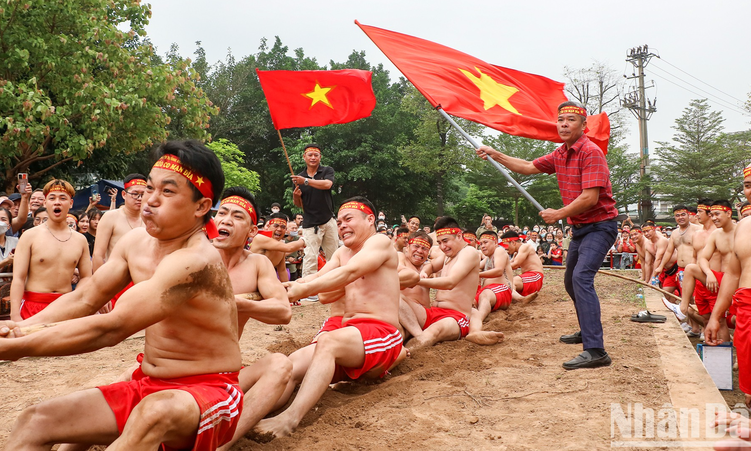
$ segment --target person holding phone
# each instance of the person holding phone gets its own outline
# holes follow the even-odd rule
[[[14,251],[18,242],[18,237],[6,236],[5,232],[10,230],[11,218],[12,218],[10,210],[4,207],[0,207],[0,271],[5,272],[7,267],[13,263],[14,257]]]

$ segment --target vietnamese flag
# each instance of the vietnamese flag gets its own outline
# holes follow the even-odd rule
[[[351,69],[328,71],[264,71],[256,69],[263,90],[266,97],[274,126],[278,130],[287,128],[321,126],[330,124],[351,122],[369,116],[374,108],[376,101],[371,82],[372,73],[368,71]]]
[[[556,142],[561,142],[556,126],[558,105],[567,100],[564,91],[564,84],[541,76],[490,64],[464,53],[430,41],[391,31],[361,24],[355,21],[374,43],[426,98],[433,107],[440,107],[448,113],[472,121],[477,122],[511,135]],[[588,116],[586,133],[606,154],[610,130],[607,114]]]

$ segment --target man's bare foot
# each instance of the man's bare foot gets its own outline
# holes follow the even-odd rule
[[[283,418],[283,414],[278,416],[262,420],[245,436],[259,443],[267,443],[274,439],[289,436],[295,429],[296,425],[291,425]]]
[[[502,332],[488,331],[480,331],[468,334],[465,338],[466,340],[474,343],[480,345],[492,345],[500,343],[504,340],[505,336]]]
[[[533,301],[537,298],[539,293],[537,292],[531,294],[526,296],[521,299],[522,305],[526,305]]]

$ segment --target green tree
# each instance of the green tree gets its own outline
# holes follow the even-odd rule
[[[749,148],[748,143],[723,133],[723,119],[721,113],[710,109],[706,99],[692,100],[672,128],[676,131],[671,143],[659,142],[656,152],[659,161],[652,166],[656,177],[655,192],[676,203],[693,203],[704,196],[715,199],[730,199],[737,191],[742,170],[749,159],[748,154]]]
[[[225,187],[242,186],[257,194],[260,190],[259,178],[257,173],[242,167],[244,155],[236,145],[225,139],[219,139],[207,144],[207,147],[213,151],[219,157],[225,177]]]
[[[542,222],[537,209],[494,167],[490,163],[484,162],[480,165],[475,165],[475,169],[467,178],[471,183],[491,189],[500,199],[509,200],[498,214],[513,220],[514,224],[521,225],[529,225]],[[505,154],[529,161],[551,152],[558,146],[554,143],[503,134],[495,136],[486,137],[484,141],[488,145]],[[523,187],[545,208],[561,208],[562,204],[555,177],[543,174],[531,175],[524,175],[509,171],[512,178]]]
[[[465,172],[465,167],[476,159],[475,153],[465,140],[430,104],[415,88],[411,88],[406,94],[402,104],[405,111],[417,117],[419,121],[414,131],[415,137],[405,145],[401,146],[401,150],[405,164],[409,168],[418,173],[428,174],[434,179],[435,197],[437,208],[437,215],[443,215],[445,211],[446,189],[452,178],[460,175]],[[470,135],[479,136],[483,127],[475,123],[461,119],[456,119],[457,123]]]
[[[126,0],[94,0],[37,2],[11,0],[0,6],[0,161],[7,185],[12,185],[16,172],[26,172],[31,168],[30,178],[39,178],[65,162],[86,160],[97,151],[97,155],[138,152],[167,138],[169,123],[179,119],[184,135],[206,139],[209,117],[216,110],[195,83],[197,77],[187,61],[176,57],[160,64],[149,41],[142,39],[151,13],[149,6]],[[125,32],[118,28],[128,24],[130,30]]]

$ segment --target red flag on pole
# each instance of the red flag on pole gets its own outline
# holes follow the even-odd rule
[[[374,43],[426,98],[435,107],[439,106],[449,114],[483,124],[508,134],[547,141],[561,142],[556,126],[558,105],[567,100],[563,89],[565,84],[540,76],[490,64],[464,53],[430,41],[391,31],[361,24],[355,21]],[[608,117],[604,113],[587,117],[588,127],[585,133],[606,153],[610,129]]]
[[[268,103],[273,123],[277,130],[296,127],[307,127],[350,122],[369,116],[374,108],[376,101],[371,82],[372,73],[368,71],[352,69],[329,71],[264,71],[256,69],[260,82]]]

